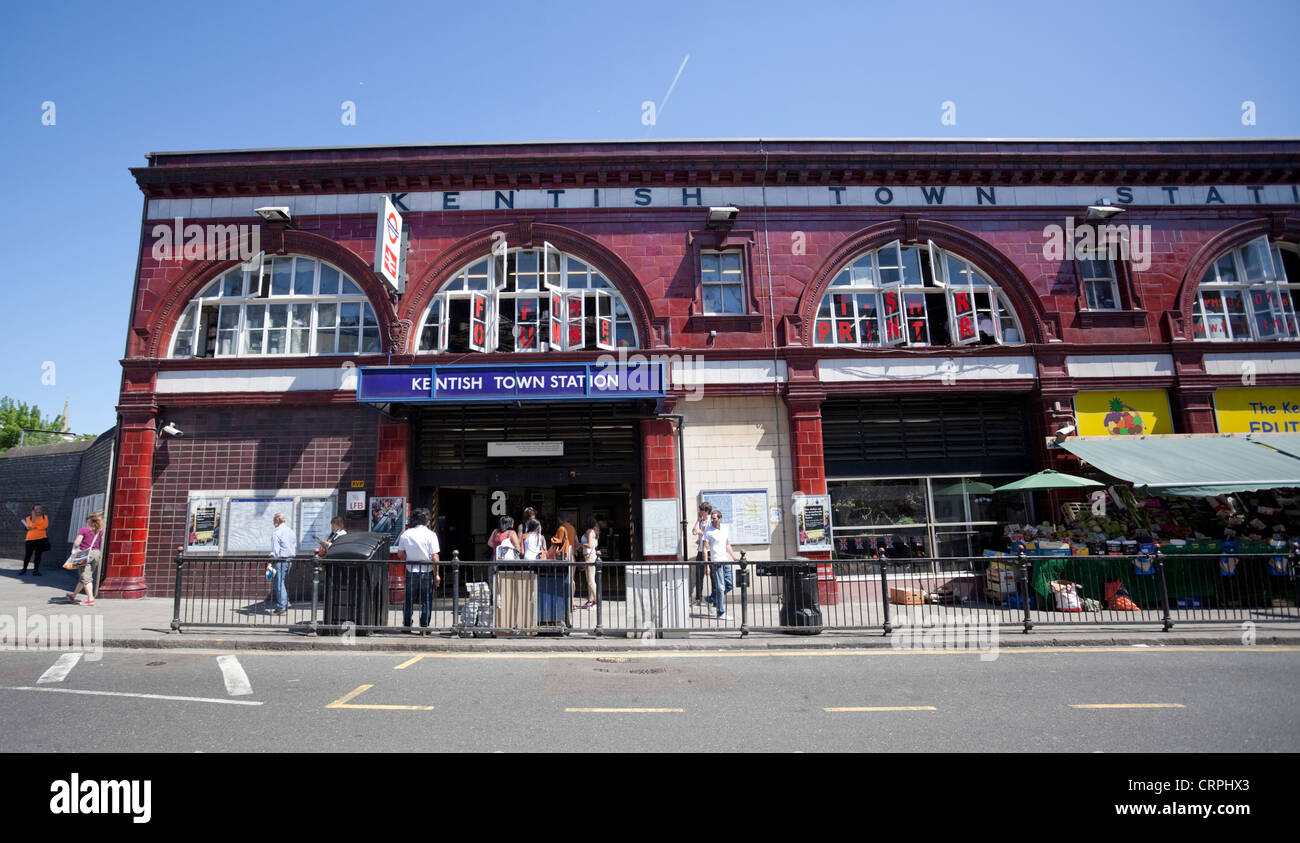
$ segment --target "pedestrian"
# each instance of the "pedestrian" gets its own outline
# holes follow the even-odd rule
[[[721,523],[721,510],[713,510],[710,515],[710,526],[704,535],[704,541],[709,551],[713,574],[713,592],[708,601],[716,607],[718,620],[729,620],[725,610],[725,595],[734,589],[733,572],[728,560],[734,561],[736,557],[729,540],[729,529]]]
[[[406,583],[404,603],[403,626],[410,630],[412,623],[414,593],[418,593],[421,600],[420,629],[428,629],[431,619],[434,586],[440,584],[440,576],[434,563],[440,561],[440,547],[437,534],[428,527],[431,517],[429,510],[420,508],[412,513],[413,526],[403,531],[397,542],[397,557],[406,563]]]
[[[284,615],[289,607],[286,583],[287,577],[297,550],[297,538],[293,530],[287,525],[284,513],[276,513],[273,517],[272,551],[271,555],[276,561],[268,564],[267,569],[272,579],[274,596],[272,614]]]
[[[347,534],[344,524],[344,519],[340,516],[335,516],[331,521],[332,530],[329,536],[325,539],[318,540],[320,545],[316,555],[323,556],[334,541]]]
[[[543,550],[545,546],[545,540],[543,536],[540,523],[535,517],[526,522],[524,526],[525,532],[523,538],[523,557],[527,560],[534,560],[543,558]]]
[[[87,526],[80,529],[75,539],[73,547],[74,555],[80,554],[82,558],[74,568],[78,574],[78,582],[73,592],[67,595],[69,603],[77,604],[76,596],[84,587],[87,597],[83,605],[94,605],[94,590],[102,554],[104,522],[100,513],[95,512],[86,517]]]
[[[596,569],[595,565],[598,555],[598,550],[600,531],[598,520],[592,514],[587,521],[587,527],[581,541],[585,574],[587,580],[588,600],[580,609],[592,609],[596,604],[597,595],[596,586]],[[576,601],[576,579],[574,596]]]
[[[488,543],[493,559],[497,561],[520,559],[523,552],[523,546],[517,534],[514,530],[514,519],[509,516],[502,516],[499,521],[498,528],[490,537]]]
[[[573,587],[574,569],[572,564],[574,556],[574,550],[577,545],[577,537],[575,528],[566,514],[560,512],[558,519],[557,531],[550,541],[555,547],[555,558],[568,563],[567,572],[568,582],[565,589],[571,596],[574,594]],[[566,624],[571,626],[571,602],[566,598]]]
[[[41,505],[34,505],[28,518],[22,519],[27,531],[26,536],[25,553],[21,575],[26,573],[29,562],[31,563],[33,576],[41,576],[39,569],[42,554],[50,549],[50,544],[47,535],[49,521]]]
[[[697,540],[697,550],[696,563],[706,563],[704,535],[710,525],[710,515],[712,511],[712,504],[705,502],[699,505],[697,512],[697,521],[692,530],[692,534]],[[694,586],[693,605],[699,605],[703,597],[704,580],[709,567],[704,564],[697,564],[694,568]]]

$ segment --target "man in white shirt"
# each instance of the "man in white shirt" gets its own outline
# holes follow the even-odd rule
[[[272,614],[279,615],[285,614],[288,608],[286,581],[288,573],[297,550],[297,538],[294,532],[287,524],[283,513],[276,513],[273,518],[272,550],[270,555],[277,560],[267,566],[272,574],[274,593],[274,606]]]
[[[406,581],[404,605],[404,627],[409,629],[412,625],[413,599],[417,590],[421,601],[420,625],[422,629],[428,629],[431,619],[434,586],[440,584],[440,578],[435,565],[431,564],[440,561],[440,546],[436,533],[429,529],[430,513],[427,509],[416,509],[412,515],[413,526],[402,532],[397,544],[397,557],[406,562]]]
[[[721,522],[721,510],[714,509],[710,514],[710,527],[704,532],[703,543],[708,549],[709,559],[713,566],[713,592],[708,601],[717,608],[717,616],[719,620],[730,620],[725,612],[725,595],[734,589],[733,574],[728,558],[733,562],[736,557],[729,540],[729,531]]]

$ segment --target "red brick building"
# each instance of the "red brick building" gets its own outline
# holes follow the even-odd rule
[[[1228,428],[1300,382],[1294,295],[1300,287],[1300,141],[766,141],[761,140],[416,146],[153,154],[133,173],[145,198],[122,395],[105,595],[169,594],[175,547],[255,552],[271,530],[259,518],[285,507],[305,543],[335,511],[363,530],[365,513],[346,513],[348,492],[435,508],[444,549],[477,558],[501,504],[515,517],[530,502],[552,520],[557,510],[606,522],[609,558],[639,558],[679,536],[681,516],[663,502],[725,501],[754,560],[797,553],[792,495],[833,495],[835,554],[849,556],[887,534],[938,555],[978,552],[1004,522],[1029,519],[1028,500],[992,505],[967,490],[974,484],[1037,470],[1056,458],[1045,439],[1067,422],[1086,432],[1206,433]],[[630,362],[665,363],[663,382],[641,392],[595,395],[593,364],[626,351]],[[403,279],[389,285],[374,268],[384,195],[402,213]],[[474,391],[474,376],[586,375],[581,393]],[[371,367],[409,367],[394,377],[433,375],[437,384],[398,399],[358,395]],[[239,226],[259,240],[260,261],[218,250]],[[263,220],[255,208],[287,207],[289,220]],[[1121,235],[1107,251],[1081,232]]]

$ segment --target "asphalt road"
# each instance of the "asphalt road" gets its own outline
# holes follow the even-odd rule
[[[957,752],[1300,752],[1300,723],[1294,715],[1300,690],[1300,647],[1002,649],[992,662],[968,652],[904,653],[884,650],[732,653],[512,654],[398,654],[141,650],[105,651],[99,660],[42,652],[0,652],[0,752],[514,751],[547,752],[599,751]]]

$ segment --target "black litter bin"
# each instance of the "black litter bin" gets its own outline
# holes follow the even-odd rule
[[[340,626],[351,623],[358,627],[386,626],[388,621],[388,580],[390,536],[386,534],[366,533],[348,533],[331,544],[322,558],[324,577],[324,623],[328,626]],[[329,630],[329,634],[337,634],[337,630]],[[358,634],[368,634],[363,630],[358,630]]]
[[[822,614],[820,609],[816,563],[803,557],[793,557],[791,563],[762,568],[758,573],[771,573],[781,577],[782,587],[782,602],[778,620],[784,633],[809,635],[818,634],[822,631]]]

